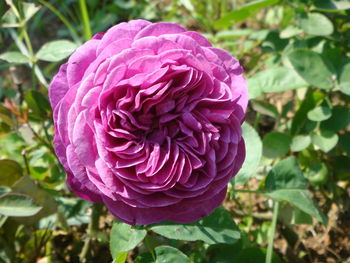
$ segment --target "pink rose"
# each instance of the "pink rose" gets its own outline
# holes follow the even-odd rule
[[[214,48],[207,39],[195,32],[187,31],[179,25],[171,23],[152,23],[141,19],[115,25],[105,33],[98,34],[77,49],[60,69],[50,85],[49,94],[52,107],[54,111],[55,133],[54,143],[57,156],[67,172],[67,183],[76,194],[86,200],[104,203],[116,218],[130,224],[148,224],[168,220],[184,223],[195,221],[209,214],[220,205],[225,197],[227,184],[240,168],[245,156],[245,148],[241,133],[241,125],[244,119],[247,102],[247,88],[242,68],[237,60],[224,50]]]

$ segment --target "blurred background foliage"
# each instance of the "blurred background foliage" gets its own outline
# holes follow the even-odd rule
[[[0,262],[139,262],[220,262],[224,263],[253,262],[311,262],[350,262],[350,208],[349,204],[350,154],[350,2],[330,0],[261,0],[257,1],[233,0],[46,0],[33,1],[7,0],[0,2],[0,248]],[[190,30],[200,31],[216,46],[227,50],[244,65],[249,87],[250,102],[243,132],[246,141],[247,155],[242,171],[232,180],[225,203],[210,216],[190,225],[165,223],[149,226],[132,227],[114,220],[103,206],[78,199],[65,186],[65,174],[54,154],[52,139],[53,132],[52,115],[47,95],[47,86],[63,60],[92,35],[120,22],[137,18],[158,21],[176,22]]]

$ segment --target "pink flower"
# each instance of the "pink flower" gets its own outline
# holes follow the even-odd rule
[[[67,183],[76,194],[86,200],[104,203],[116,218],[130,224],[147,224],[168,220],[184,223],[195,221],[209,214],[220,205],[225,197],[227,184],[240,168],[245,156],[245,148],[241,133],[241,125],[244,119],[247,102],[247,90],[242,68],[236,60],[226,51],[212,47],[208,40],[196,32],[187,31],[179,25],[171,23],[151,23],[141,19],[115,25],[105,33],[98,34],[77,49],[60,69],[50,85],[49,94],[52,107],[54,111],[55,133],[54,143],[57,156],[67,172]]]

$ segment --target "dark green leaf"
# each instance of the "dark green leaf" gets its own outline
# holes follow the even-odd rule
[[[325,16],[319,13],[308,13],[303,16],[300,21],[300,25],[303,30],[306,34],[321,36],[324,36],[332,34],[334,29],[333,26],[332,22]]]
[[[276,107],[273,105],[267,102],[255,100],[253,101],[252,102],[252,106],[254,110],[264,115],[266,115],[274,118],[278,118],[279,114]]]
[[[22,167],[15,161],[14,160],[4,159],[5,160],[0,160],[0,165],[1,169],[0,174],[0,185],[3,186],[11,186],[22,176],[23,170],[22,172]]]
[[[173,247],[167,246],[160,246],[155,248],[156,259],[156,263],[189,263],[190,261],[188,257],[183,253],[179,250]]]
[[[295,70],[299,73],[300,76],[310,84],[316,87],[327,90],[331,89],[334,85],[333,80],[335,77],[334,70],[325,60],[321,55],[313,51],[304,49],[297,49],[289,53],[288,57]]]
[[[342,106],[335,106],[332,111],[332,116],[328,119],[326,121],[322,122],[320,126],[321,130],[324,130],[336,132],[345,129],[349,126],[350,122],[350,109],[346,107]]]
[[[7,216],[20,217],[25,217],[32,216],[38,213],[42,208],[42,207],[35,203],[30,197],[23,195],[13,194],[9,193],[0,197],[0,214]]]
[[[307,189],[307,181],[304,176],[296,161],[295,157],[290,157],[283,160],[278,163],[272,168],[267,177],[265,183],[265,187],[267,191],[273,191],[283,189]]]
[[[309,90],[305,98],[302,102],[292,121],[291,134],[294,135],[299,133],[302,132],[303,128],[304,128],[306,123],[307,123],[307,113],[321,103],[325,96],[323,93],[316,91]]]
[[[263,154],[265,157],[272,158],[276,158],[280,157],[284,155],[289,151],[292,139],[290,136],[284,133],[274,131],[267,134],[263,139]]]
[[[10,63],[21,63],[19,64],[25,63],[29,63],[30,61],[28,57],[24,55],[19,52],[15,51],[10,51],[8,52],[3,53],[0,55],[0,59],[4,60]]]
[[[30,90],[25,93],[24,98],[29,107],[33,112],[34,113],[42,116],[46,116],[50,110],[50,104],[47,98],[41,93],[36,91]]]
[[[145,237],[147,233],[147,231],[145,230],[141,230],[133,228],[129,225],[121,222],[116,222],[113,224],[110,236],[110,250],[113,258],[114,258],[120,253],[129,251],[135,248]]]
[[[39,51],[37,52],[36,57],[41,60],[52,62],[56,62],[64,59],[70,55],[77,48],[76,44],[70,41],[66,40],[58,40],[47,43],[41,47]]]
[[[349,157],[350,155],[350,134],[342,134],[340,135],[339,136],[339,146],[346,152]]]
[[[328,0],[316,0],[315,3],[315,5],[317,8],[329,11],[340,11],[350,9],[350,2],[348,1],[340,1],[334,0],[336,1]]]
[[[252,175],[254,175],[255,171],[259,164],[262,154],[262,143],[260,138],[257,132],[247,123],[242,124],[242,135],[244,139],[245,143],[246,151],[246,157],[242,167],[238,173],[233,179],[236,186],[243,185],[247,182]]]
[[[330,118],[332,114],[332,112],[330,108],[325,106],[318,106],[308,112],[307,116],[310,120],[318,122],[326,120]]]
[[[239,230],[232,219],[228,212],[224,208],[220,207],[221,208],[216,209],[212,214],[194,223],[188,224],[181,224],[170,222],[166,222],[158,224],[151,226],[151,230],[161,235],[171,239],[176,239],[181,240],[192,241],[201,240],[208,244],[225,243],[234,243],[240,238],[240,234]]]

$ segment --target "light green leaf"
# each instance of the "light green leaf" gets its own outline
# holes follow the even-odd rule
[[[292,69],[284,67],[274,68],[265,70],[258,73],[252,78],[248,79],[248,83],[249,95],[250,99],[257,98],[265,93],[269,93],[280,92],[300,88],[307,86],[307,83]]]
[[[280,38],[283,39],[292,37],[300,34],[301,32],[302,34],[302,30],[299,28],[292,26],[288,26],[287,28],[283,29],[280,33]]]
[[[246,151],[246,157],[242,167],[238,173],[233,179],[236,186],[243,185],[247,182],[252,175],[254,175],[255,171],[259,164],[262,154],[262,143],[260,138],[257,132],[247,123],[242,124],[242,135],[244,139],[245,143]]]
[[[194,223],[188,224],[182,224],[170,222],[166,222],[158,224],[151,226],[151,230],[161,235],[171,239],[183,240],[190,241],[194,241],[201,240],[208,244],[227,243],[231,244],[236,242],[240,237],[240,233],[232,218],[229,214],[224,208],[220,207],[221,208],[216,209],[212,214]]]
[[[49,42],[43,45],[39,50],[36,55],[37,58],[41,60],[52,62],[56,62],[64,59],[70,55],[77,47],[77,45],[73,42],[66,40],[57,40],[55,41]]]
[[[2,17],[1,16],[0,23],[1,27],[19,27],[20,25],[18,19],[14,13],[12,9],[8,9]]]
[[[340,84],[340,91],[344,93],[345,94],[350,96],[350,63],[346,64],[345,64],[342,69],[339,80]]]
[[[330,65],[330,64],[326,62],[324,58],[319,54],[310,50],[302,49],[297,49],[291,52],[290,52],[288,56],[289,60],[293,66],[300,76],[310,84],[319,88],[328,90],[332,88],[334,84],[333,79],[335,78],[335,74],[333,74],[334,70]]]
[[[29,3],[23,2],[21,3],[24,15],[25,21],[27,21],[32,17],[39,11],[41,7],[39,6],[37,6],[33,3]]]
[[[308,135],[298,135],[294,137],[293,137],[291,146],[291,150],[294,152],[298,152],[303,150],[307,148],[311,143],[311,137]]]
[[[266,194],[268,197],[277,201],[286,201],[290,203],[292,205],[298,208],[304,212],[316,218],[316,219],[324,224],[327,224],[327,218],[321,213],[316,205],[313,201],[311,197],[309,192],[307,190],[297,189],[280,189]]]
[[[25,63],[29,63],[30,61],[28,57],[24,55],[19,52],[15,51],[10,51],[8,52],[3,53],[0,55],[0,59],[4,60],[10,63],[18,63],[22,64]]]
[[[3,186],[11,186],[22,176],[23,172],[22,168],[16,161],[7,159],[3,159],[5,160],[0,160],[0,165],[1,169],[0,174],[0,185]]]
[[[12,194],[9,193],[4,195],[0,197],[0,214],[7,216],[19,217],[23,217],[32,216],[38,213],[42,208],[42,207],[37,204],[29,197],[24,195]]]
[[[331,150],[336,146],[339,139],[338,135],[337,134],[330,131],[324,131],[319,134],[314,133],[311,135],[312,143],[325,152],[329,152]]]
[[[128,252],[121,252],[119,253],[118,253],[116,257],[114,259],[112,263],[123,263],[125,262],[127,258]]]
[[[247,4],[240,8],[241,9],[234,10],[228,13],[223,17],[216,21],[215,20],[214,26],[217,28],[227,27],[231,25],[234,22],[239,22],[244,20],[252,16],[261,9],[265,7],[273,5],[279,2],[279,0],[257,0],[259,1],[254,1]]]
[[[276,158],[280,157],[284,155],[289,151],[292,139],[288,134],[283,133],[274,131],[267,134],[263,139],[263,155],[268,158]]]
[[[313,121],[320,122],[326,120],[330,118],[332,114],[332,112],[330,108],[325,106],[318,106],[309,111],[307,115],[308,119]]]
[[[300,21],[300,25],[303,30],[306,34],[320,36],[324,36],[332,34],[334,30],[332,22],[325,16],[319,13],[308,13],[303,16]]]
[[[120,253],[129,251],[133,249],[143,240],[147,233],[147,231],[145,230],[141,230],[133,228],[129,225],[121,222],[116,222],[113,224],[110,236],[110,249],[112,257],[114,258]]]
[[[272,168],[267,177],[265,183],[265,189],[269,192],[282,189],[307,189],[307,181],[297,163],[295,157],[290,157],[283,160],[278,163]]]
[[[183,253],[179,250],[173,247],[167,246],[160,246],[155,248],[156,259],[156,263],[189,263],[190,261],[188,257]]]

